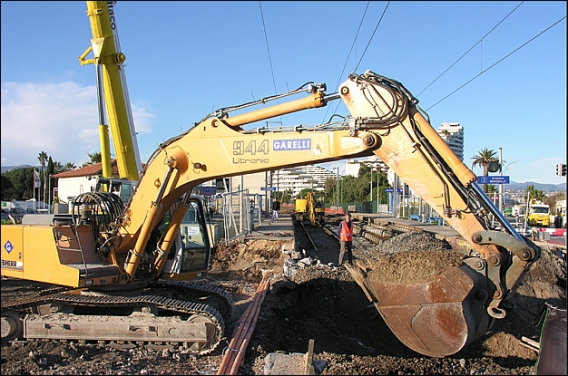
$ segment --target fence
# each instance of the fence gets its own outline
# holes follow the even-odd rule
[[[261,197],[257,194],[253,195],[249,194],[248,188],[240,191],[230,192],[222,194],[222,210],[224,226],[224,242],[228,243],[251,232],[254,228],[255,224],[261,223]]]

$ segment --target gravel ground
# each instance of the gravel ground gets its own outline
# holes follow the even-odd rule
[[[227,326],[230,335],[238,319],[250,302],[262,277],[262,270],[273,269],[274,275],[241,369],[240,374],[264,374],[266,356],[270,353],[306,353],[310,339],[314,339],[315,347],[314,357],[318,373],[331,375],[360,374],[448,374],[456,375],[499,374],[534,374],[537,352],[522,345],[521,336],[538,341],[541,329],[532,323],[545,302],[566,309],[566,263],[559,248],[545,246],[541,258],[527,275],[512,303],[517,306],[505,319],[497,321],[491,331],[453,356],[442,358],[425,357],[405,347],[392,333],[345,269],[335,267],[339,252],[339,245],[327,235],[306,226],[319,247],[317,251],[310,247],[305,235],[297,231],[297,247],[306,256],[303,263],[287,262],[288,268],[283,267],[290,254],[281,252],[284,241],[258,240],[219,249],[208,280],[232,293],[236,304],[235,314]],[[28,341],[2,344],[1,375],[113,374],[122,375],[141,374],[216,374],[229,338],[210,356],[196,357],[180,349],[168,350],[154,350],[143,348],[120,350],[91,344],[65,343],[50,341]],[[356,263],[376,265],[381,256],[406,249],[432,254],[449,250],[448,244],[422,233],[405,233],[377,245],[360,236],[354,239],[354,256]],[[27,291],[32,292],[43,286],[27,282],[2,280],[2,300]],[[338,227],[333,223],[329,223],[331,229]]]

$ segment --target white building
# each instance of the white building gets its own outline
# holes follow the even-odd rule
[[[437,132],[459,159],[463,162],[464,158],[464,130],[462,126],[458,123],[454,122],[443,122],[439,128],[438,126]]]
[[[360,165],[366,165],[374,170],[379,170],[386,173],[390,170],[387,164],[375,155],[356,159],[350,159],[346,160],[345,171],[345,175],[351,175],[357,177],[359,173]]]
[[[318,166],[307,165],[309,166],[306,166],[287,168],[276,171],[272,176],[273,187],[276,187],[277,191],[291,190],[293,196],[297,196],[303,189],[311,189],[321,191],[325,190],[325,182],[327,178],[335,176],[333,172]]]
[[[102,175],[102,163],[97,163],[95,164],[53,175],[53,178],[57,179],[57,190],[54,190],[52,197],[57,197],[62,201],[68,203],[72,201],[77,196],[82,193],[94,191],[97,183],[97,178]],[[116,165],[116,161],[112,160],[111,165],[113,175],[118,173]]]

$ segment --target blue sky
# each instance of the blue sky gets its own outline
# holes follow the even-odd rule
[[[115,8],[121,50],[126,56],[126,74],[142,162],[146,161],[160,143],[186,130],[214,109],[238,104],[294,89],[309,81],[327,83],[328,93],[334,93],[349,73],[369,70],[402,82],[419,100],[435,129],[443,122],[459,122],[465,129],[465,163],[471,168],[472,157],[484,148],[503,151],[507,175],[515,182],[563,183],[566,179],[555,175],[555,165],[566,161],[566,2],[468,1],[367,2],[347,1],[315,2],[233,2],[155,2],[119,1]],[[77,58],[90,45],[91,33],[84,1],[1,1],[1,165],[6,166],[23,164],[38,165],[38,152],[43,150],[55,160],[80,165],[89,159],[87,154],[99,151],[97,128],[98,124],[94,65],[81,66]],[[274,119],[286,125],[322,123],[334,112],[347,115],[347,110],[336,101],[325,108]]]

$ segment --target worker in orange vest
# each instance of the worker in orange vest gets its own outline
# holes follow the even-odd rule
[[[345,253],[347,253],[348,259],[348,263],[352,266],[352,252],[353,230],[353,224],[351,221],[351,214],[347,212],[345,215],[345,219],[339,224],[337,232],[340,240],[340,252],[338,265],[341,266],[344,259]]]

